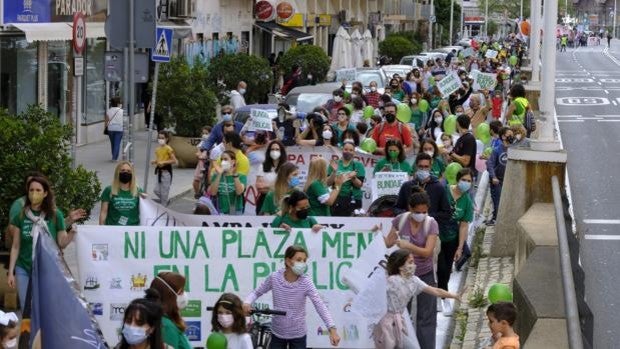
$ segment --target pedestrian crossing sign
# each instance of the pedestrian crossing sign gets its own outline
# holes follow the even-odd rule
[[[170,61],[172,46],[172,29],[170,28],[156,27],[156,41],[154,46],[151,52],[152,61],[157,62],[168,62]]]

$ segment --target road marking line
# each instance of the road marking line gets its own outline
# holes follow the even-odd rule
[[[620,219],[585,219],[584,218],[583,223],[590,224],[620,224]]]
[[[616,241],[620,240],[620,236],[616,235],[600,235],[586,234],[588,235],[584,235],[584,239],[586,240],[590,240],[609,241]]]
[[[558,123],[580,123],[585,122],[584,120],[558,120]]]
[[[580,120],[603,120],[603,118],[597,117],[581,117],[576,119]]]
[[[582,115],[557,115],[558,118],[578,118],[582,117]]]
[[[597,81],[597,84],[601,85],[603,84],[599,81]]]
[[[620,122],[620,120],[598,120],[598,122]]]
[[[616,114],[595,114],[595,117],[604,117],[615,118],[619,118],[620,116],[620,115]]]
[[[613,105],[615,105],[616,107],[617,103],[616,101],[612,101]]]
[[[608,90],[604,90],[605,93],[608,94],[609,94],[609,91]]]

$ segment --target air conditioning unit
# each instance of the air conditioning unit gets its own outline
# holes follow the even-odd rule
[[[195,0],[169,0],[169,11],[168,18],[184,18],[193,17],[195,9]]]

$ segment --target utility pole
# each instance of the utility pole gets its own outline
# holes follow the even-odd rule
[[[461,19],[460,23],[461,27],[461,39],[464,39],[465,37],[465,32],[464,15],[464,0],[461,0]]]
[[[488,0],[485,0],[485,36],[488,41],[488,26],[489,22],[488,17]]]
[[[429,51],[432,50],[433,46],[433,23],[432,19],[435,14],[434,7],[434,0],[431,0],[430,7],[429,24],[428,33],[428,37]]]
[[[617,11],[617,0],[614,0],[614,8],[613,25],[613,38],[617,37],[616,36],[616,29],[617,21],[616,23]]]
[[[450,11],[449,31],[449,45],[452,45],[453,43],[453,20],[454,4],[454,0],[451,0]]]
[[[540,40],[541,18],[541,0],[531,0],[531,22],[530,45],[529,50],[530,60],[532,67],[532,82],[540,82]],[[555,29],[553,29],[553,33],[555,33]],[[555,23],[555,20],[552,22]]]

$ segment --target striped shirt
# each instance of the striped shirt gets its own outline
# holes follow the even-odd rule
[[[306,324],[306,297],[309,297],[319,315],[329,329],[336,326],[324,302],[320,297],[318,292],[310,277],[306,275],[299,277],[297,281],[291,283],[284,278],[284,268],[269,275],[263,283],[246,298],[245,303],[252,304],[261,296],[271,290],[273,294],[273,305],[275,310],[282,310],[287,312],[286,316],[274,316],[272,320],[272,330],[273,334],[282,339],[293,339],[305,336],[307,331]]]

